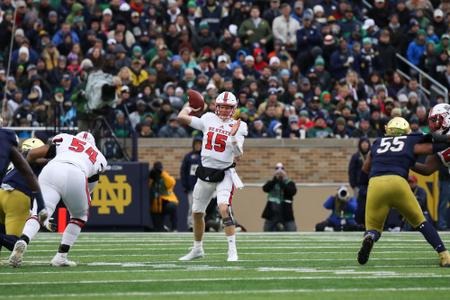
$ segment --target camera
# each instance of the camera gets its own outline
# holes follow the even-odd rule
[[[348,196],[348,189],[344,186],[343,186],[339,188],[338,191],[337,195],[338,199],[342,201],[346,201]]]
[[[101,109],[108,106],[113,108],[116,98],[116,88],[117,84],[114,80],[114,77],[110,74],[105,73],[100,70],[89,74],[86,84],[85,93],[85,97],[87,101],[87,111],[91,112],[97,110]]]

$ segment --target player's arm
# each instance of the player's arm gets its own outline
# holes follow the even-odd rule
[[[33,149],[29,150],[26,156],[27,161],[30,163],[44,164],[52,157],[47,157],[50,151],[50,149],[51,145],[43,145],[43,146]]]
[[[193,128],[198,130],[203,131],[203,127],[204,128],[202,119],[195,116],[193,116],[189,115],[193,112],[196,113],[196,111],[188,105],[187,105],[180,111],[177,117],[178,122],[183,125],[188,125]]]
[[[180,124],[185,125],[190,125],[193,117],[189,115],[192,111],[192,108],[189,106],[185,106],[179,113],[177,119]]]
[[[239,159],[243,154],[243,152],[244,134],[240,133],[239,129],[241,125],[241,120],[239,119],[233,126],[230,133],[234,156]]]
[[[425,175],[425,176],[430,175],[439,169],[441,165],[441,163],[437,155],[428,155],[426,159],[425,163],[420,163],[416,162],[412,170],[420,174]]]
[[[40,189],[37,178],[33,171],[28,163],[16,147],[12,147],[10,154],[10,159],[12,163],[13,163],[15,167],[25,179],[28,185],[32,192],[32,198],[36,200],[37,204],[37,208],[39,220],[42,223],[47,219],[48,215],[42,195]]]

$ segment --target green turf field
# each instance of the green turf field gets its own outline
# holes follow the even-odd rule
[[[28,249],[23,266],[16,270],[5,264],[10,253],[2,249],[0,273],[0,299],[63,299],[67,297],[75,299],[260,299],[268,297],[274,300],[283,299],[432,299],[450,299],[450,269],[439,268],[437,256],[419,233],[385,233],[375,247],[368,265],[362,267],[357,264],[356,257],[362,233],[330,233],[256,234],[242,233],[238,235],[239,262],[226,263],[226,242],[222,234],[207,234],[204,243],[206,258],[190,262],[178,262],[177,258],[187,253],[192,238],[191,234],[111,233],[82,233],[77,243],[71,251],[71,258],[80,264],[75,268],[53,268],[48,265],[59,244],[60,236],[56,234],[40,234]],[[443,232],[442,237],[450,246],[450,234]]]

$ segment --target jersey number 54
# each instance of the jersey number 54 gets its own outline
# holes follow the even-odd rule
[[[85,150],[85,148],[86,142],[75,138],[73,138],[72,142],[69,148],[68,149],[72,151],[80,153],[83,152],[87,154],[89,158],[93,165],[96,162],[98,153],[93,147],[90,147]]]

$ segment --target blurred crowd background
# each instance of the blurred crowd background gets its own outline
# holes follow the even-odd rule
[[[127,137],[134,133],[141,137],[190,137],[197,134],[177,124],[176,115],[186,102],[186,90],[193,89],[203,92],[206,102],[206,111],[215,111],[215,97],[223,90],[233,91],[240,101],[236,116],[249,123],[249,138],[327,138],[376,137],[383,134],[384,126],[392,116],[402,116],[409,120],[413,131],[428,131],[427,114],[430,107],[446,100],[447,95],[433,92],[431,82],[419,78],[417,70],[401,63],[395,55],[399,54],[448,89],[450,85],[449,42],[449,1],[408,0],[387,1],[381,0],[368,1],[326,0],[284,1],[194,0],[185,1],[138,0],[134,1],[72,0],[13,1],[3,0],[0,5],[0,85],[3,125],[23,127],[73,127],[88,128],[98,115],[108,121],[117,137]],[[28,137],[32,133],[19,130],[19,137]],[[421,87],[432,91],[427,94]]]

